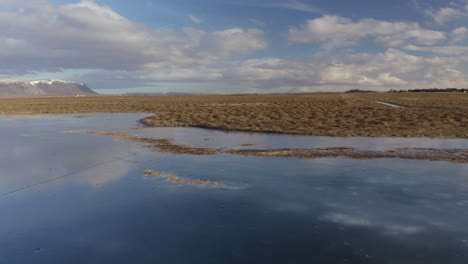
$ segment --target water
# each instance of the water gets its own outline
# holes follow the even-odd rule
[[[383,101],[374,101],[377,103],[392,107],[399,108],[406,108],[405,106],[391,103]]]
[[[167,154],[152,152],[135,143],[123,141],[106,136],[61,133],[65,130],[83,129],[111,131],[126,131],[137,134],[174,138],[178,142],[203,146],[226,147],[249,143],[256,144],[252,148],[350,146],[368,149],[385,149],[397,146],[422,147],[467,148],[467,139],[385,139],[306,137],[215,132],[207,130],[188,128],[131,129],[144,114],[93,114],[91,118],[75,119],[73,115],[45,116],[22,120],[8,116],[0,118],[0,263],[286,263],[468,263],[468,165],[444,162],[390,159],[377,160],[269,158],[227,155],[197,156]],[[229,189],[174,185],[161,179],[142,176],[145,168],[174,174],[187,178],[213,180],[229,184]]]

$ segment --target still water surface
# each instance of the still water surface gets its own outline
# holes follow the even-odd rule
[[[468,165],[444,162],[391,159],[360,160],[333,158],[307,160],[292,158],[273,158],[237,156],[227,154],[206,156],[177,155],[152,152],[136,144],[106,136],[62,133],[66,130],[82,129],[112,131],[125,131],[141,135],[175,139],[175,142],[212,147],[237,147],[241,144],[254,144],[253,148],[304,147],[327,147],[346,146],[364,149],[388,149],[402,147],[468,148],[468,139],[340,138],[268,135],[223,132],[189,128],[159,128],[139,130],[131,129],[144,114],[93,114],[91,118],[74,118],[70,115],[37,116],[32,119],[0,116],[0,263],[277,263],[468,263]],[[157,178],[150,178],[143,175],[145,169],[177,174],[187,178],[212,180],[229,184],[229,189],[176,185]]]

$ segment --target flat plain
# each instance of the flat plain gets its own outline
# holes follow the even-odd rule
[[[330,93],[328,94],[276,94],[254,95],[216,95],[108,96],[31,98],[0,99],[0,114],[44,114],[108,112],[137,112],[158,113],[142,120],[146,125],[161,127],[197,127],[223,130],[325,136],[416,137],[429,137],[468,138],[468,95],[461,93]],[[399,108],[381,104],[376,101],[386,102],[403,106]]]

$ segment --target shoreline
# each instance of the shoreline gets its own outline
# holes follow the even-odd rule
[[[112,132],[89,130],[67,130],[63,133],[96,135],[113,137],[123,141],[127,141],[139,143],[145,148],[158,152],[171,154],[206,155],[212,155],[225,154],[245,156],[265,157],[299,158],[303,159],[334,158],[367,159],[383,159],[392,158],[416,160],[443,161],[457,163],[468,163],[468,149],[445,149],[423,148],[397,148],[389,150],[368,150],[349,147],[306,148],[255,149],[243,149],[199,147],[183,144],[176,143],[173,139],[163,138],[146,137],[132,134],[125,132]]]

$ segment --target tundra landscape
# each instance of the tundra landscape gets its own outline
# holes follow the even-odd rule
[[[62,97],[6,99],[0,99],[0,114],[35,114],[86,113],[98,112],[109,113],[141,112],[157,114],[141,119],[145,125],[156,127],[194,127],[233,131],[259,132],[323,136],[341,136],[345,137],[356,136],[385,137],[431,137],[468,138],[468,95],[461,93],[328,93],[326,94],[282,94],[260,95],[180,95],[148,96],[118,96]],[[404,107],[394,107],[377,103],[381,101],[396,104]]]
[[[0,264],[128,264],[236,264],[240,263],[271,264],[468,264],[468,0],[376,0],[354,1],[332,0],[153,0],[138,1],[94,0],[0,0]]]

